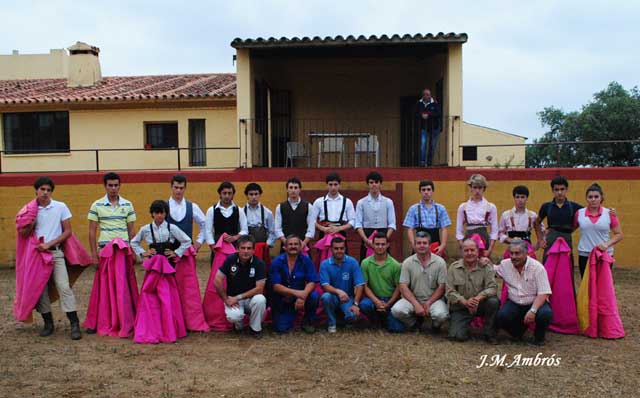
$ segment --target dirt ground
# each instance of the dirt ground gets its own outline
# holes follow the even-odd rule
[[[550,334],[547,345],[541,348],[512,343],[504,335],[499,346],[490,346],[480,340],[455,344],[442,337],[416,333],[397,335],[370,329],[340,330],[333,336],[323,330],[311,336],[298,332],[282,336],[267,330],[263,339],[257,340],[249,336],[216,333],[192,334],[174,344],[136,345],[131,340],[83,335],[80,341],[70,341],[68,323],[56,304],[53,309],[57,327],[54,337],[42,338],[37,335],[43,323],[37,314],[35,325],[14,322],[12,315],[15,276],[13,268],[2,267],[0,274],[0,397],[207,397],[258,397],[269,396],[336,397],[366,396],[375,397],[453,396],[536,397],[640,396],[640,372],[637,365],[640,354],[640,309],[637,305],[639,297],[640,271],[614,270],[619,306],[627,338],[616,341]],[[504,365],[525,357],[535,357],[539,352],[541,357],[559,359],[559,366],[479,367],[482,356],[506,355]],[[84,273],[74,288],[78,301],[80,318],[84,318],[94,273],[93,268]],[[208,276],[208,266],[198,266],[203,286]]]

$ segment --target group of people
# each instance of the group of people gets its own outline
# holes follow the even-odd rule
[[[537,214],[526,207],[529,190],[520,184],[513,189],[514,206],[499,218],[496,206],[484,197],[488,182],[481,174],[473,174],[467,182],[470,198],[457,208],[455,236],[462,258],[447,265],[448,228],[452,223],[445,206],[434,201],[435,183],[425,179],[418,184],[421,200],[409,208],[403,222],[413,254],[400,263],[389,254],[391,239],[397,228],[393,201],[381,194],[383,176],[373,170],[365,178],[370,193],[355,203],[340,193],[341,177],[335,172],[326,176],[327,194],[310,203],[301,198],[302,182],[294,176],[285,182],[287,199],[276,206],[274,213],[259,201],[263,191],[257,182],[245,185],[246,205],[240,208],[234,200],[236,189],[231,182],[222,182],[217,189],[219,200],[204,213],[198,205],[186,199],[187,179],[180,174],[171,178],[171,198],[153,201],[148,209],[152,220],[135,232],[136,213],[132,203],[120,195],[121,177],[111,172],[103,177],[106,195],[93,203],[89,210],[89,255],[72,235],[70,210],[64,203],[52,199],[54,181],[44,176],[34,182],[36,197],[17,214],[16,295],[14,314],[21,322],[30,318],[33,308],[41,313],[45,324],[40,336],[50,336],[54,331],[50,293],[56,291],[71,323],[71,339],[82,338],[69,266],[98,264],[84,327],[87,333],[125,337],[132,335],[140,343],[174,341],[192,331],[247,329],[258,337],[269,312],[274,331],[284,334],[299,325],[304,332],[314,333],[321,317],[326,319],[328,333],[336,333],[339,322],[349,325],[362,317],[395,333],[421,327],[439,335],[442,324],[449,320],[448,337],[459,342],[469,339],[472,326],[482,326],[484,338],[494,344],[500,327],[519,340],[531,324],[534,331],[534,344],[544,344],[546,331],[554,318],[550,304],[551,286],[545,267],[534,256],[539,247],[546,253],[559,239],[572,247],[571,232],[580,227],[579,264],[582,275],[594,247],[613,255],[613,246],[623,238],[615,212],[603,207],[604,192],[597,183],[586,191],[587,208],[567,199],[568,180],[557,176],[550,183],[554,199],[542,205]],[[211,249],[211,273],[202,301],[195,267],[195,256],[205,242]],[[347,253],[347,231],[354,228],[361,240],[359,261]],[[499,265],[491,264],[491,255],[497,240],[510,245]],[[134,270],[137,256],[147,271],[139,293]],[[280,241],[280,254],[272,259],[268,251]],[[502,278],[505,287],[500,298],[495,276]],[[310,251],[317,250],[313,262]]]

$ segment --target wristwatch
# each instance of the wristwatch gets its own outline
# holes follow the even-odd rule
[[[537,309],[536,309],[532,307],[528,310],[531,312],[534,314],[538,313],[537,312]]]
[[[359,303],[354,301],[353,305],[356,305],[354,306],[359,307]]]

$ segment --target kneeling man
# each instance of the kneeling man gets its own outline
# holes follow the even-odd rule
[[[252,237],[247,235],[242,235],[237,241],[238,246],[237,253],[228,256],[216,275],[214,282],[216,290],[224,302],[227,320],[234,325],[235,330],[242,331],[245,314],[249,314],[250,318],[249,324],[252,334],[256,337],[261,337],[262,326],[261,325],[266,308],[266,299],[263,294],[266,278],[264,261],[254,256],[254,241]],[[226,288],[223,283],[226,278]]]
[[[497,285],[495,279],[495,273],[491,267],[484,267],[479,264],[479,249],[476,241],[467,238],[462,244],[463,258],[451,264],[447,272],[447,297],[450,308],[450,316],[449,339],[460,341],[465,341],[469,339],[469,325],[475,316],[484,316],[484,337],[489,343],[496,344],[496,318],[500,303],[497,297]]]
[[[497,322],[499,327],[505,329],[516,339],[521,339],[528,326],[535,321],[534,345],[544,345],[546,332],[551,322],[553,315],[548,299],[552,292],[550,286],[546,270],[541,263],[527,255],[528,249],[526,240],[513,241],[509,246],[510,259],[506,259],[494,268],[497,274],[502,277],[508,288],[508,299],[499,310]]]
[[[414,246],[415,254],[403,261],[399,283],[402,298],[391,309],[392,315],[404,323],[407,328],[411,328],[416,324],[417,318],[423,318],[430,317],[432,321],[432,333],[438,334],[442,324],[448,317],[448,309],[444,299],[446,280],[446,263],[441,257],[430,252],[430,235],[424,231],[417,231],[414,240]]]

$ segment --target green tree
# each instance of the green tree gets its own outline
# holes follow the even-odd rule
[[[640,140],[640,92],[637,87],[627,90],[617,82],[611,82],[606,89],[594,94],[592,101],[583,106],[581,110],[567,113],[553,106],[549,107],[538,113],[541,123],[550,129],[541,138],[532,141],[536,144],[551,144],[527,147],[526,159],[527,167],[535,167],[626,166],[640,166],[640,142],[628,143],[607,143],[579,144],[583,142],[596,141]],[[556,144],[562,142],[576,142],[576,144]]]

